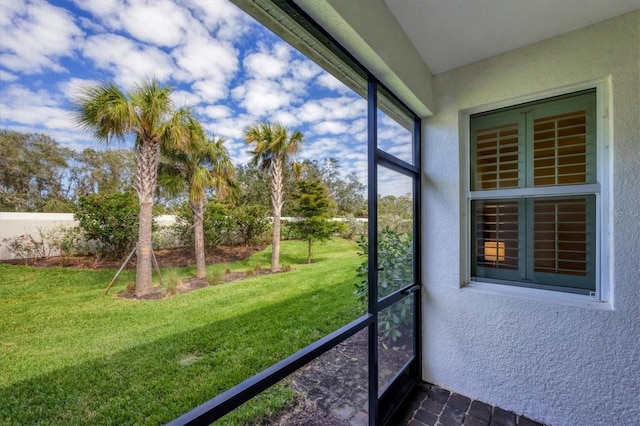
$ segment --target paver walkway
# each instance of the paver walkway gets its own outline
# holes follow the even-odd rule
[[[420,383],[389,424],[395,426],[407,425],[412,426],[517,426],[543,426],[543,424],[512,412],[477,401],[456,393],[452,393],[438,386],[425,383]]]
[[[277,425],[296,426],[368,426],[368,386],[367,337],[365,329],[330,350],[293,375],[292,380],[292,387],[301,396],[304,403],[293,412],[283,418]],[[437,386],[421,382],[415,388],[388,424],[395,426],[542,426],[542,424],[530,419],[447,390]],[[380,353],[380,383],[386,383],[406,360],[406,349],[393,347]]]

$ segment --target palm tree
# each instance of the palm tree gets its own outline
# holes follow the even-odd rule
[[[217,138],[207,139],[204,132],[199,123],[194,122],[194,128],[192,132],[192,144],[186,149],[163,149],[159,172],[159,184],[170,193],[175,195],[188,190],[189,198],[189,206],[193,214],[194,226],[194,238],[196,262],[196,278],[206,278],[206,271],[203,220],[207,189],[213,189],[218,198],[236,197],[238,190],[238,186],[235,180],[235,169],[224,146],[225,138]]]
[[[283,169],[289,163],[290,157],[296,153],[303,140],[303,134],[298,131],[289,132],[287,128],[281,124],[277,123],[262,122],[248,127],[245,131],[245,142],[255,146],[250,152],[252,156],[251,165],[259,165],[264,169],[269,170],[271,175],[271,193],[273,224],[273,229],[271,271],[276,273],[279,269],[280,237],[280,222],[283,203]]]
[[[112,82],[84,89],[76,100],[75,117],[81,129],[89,131],[99,140],[109,143],[112,138],[124,142],[127,137],[135,137],[136,167],[134,186],[140,205],[138,232],[136,281],[135,294],[141,296],[153,291],[152,276],[152,206],[157,184],[157,175],[160,147],[169,148],[184,148],[190,141],[190,128],[193,118],[189,110],[184,108],[176,110],[170,97],[173,89],[169,86],[160,86],[156,79],[141,82],[128,93],[123,92]]]

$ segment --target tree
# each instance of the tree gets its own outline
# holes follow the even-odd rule
[[[29,211],[71,211],[71,206],[66,197],[66,193],[63,183],[67,181],[68,165],[74,158],[75,154],[71,149],[63,147],[57,142],[47,135],[38,133],[23,133],[5,130],[0,130],[0,210]]]
[[[340,163],[338,159],[332,158],[326,158],[320,162],[317,160],[305,160],[303,163],[303,179],[320,179],[327,190],[330,199],[335,203],[338,215],[351,215],[359,217],[366,217],[366,199],[364,195],[366,187],[359,180],[357,174],[353,172],[343,175],[340,170]]]
[[[328,240],[335,228],[332,223],[328,221],[333,204],[329,198],[327,190],[323,185],[319,179],[300,181],[297,184],[297,190],[294,197],[296,204],[296,213],[300,220],[292,224],[302,238],[308,242],[308,248],[307,263],[311,263],[312,251],[312,243],[315,241],[323,241]]]
[[[79,155],[77,160],[78,162],[71,170],[71,175],[74,182],[75,190],[74,198],[84,195],[96,193],[117,192],[122,192],[131,188],[135,173],[135,152],[129,149],[111,149],[103,151],[96,150],[92,148],[86,148]]]
[[[273,219],[273,226],[271,271],[275,272],[279,270],[280,236],[280,223],[284,192],[283,187],[283,178],[284,168],[291,163],[291,158],[297,151],[303,140],[303,134],[298,131],[291,132],[284,126],[278,123],[261,122],[255,125],[249,126],[245,131],[245,142],[255,146],[250,152],[252,156],[251,165],[258,165],[262,168],[269,171],[271,176],[271,199]]]
[[[140,296],[152,291],[152,211],[157,182],[157,177],[160,147],[167,148],[184,148],[191,143],[191,131],[193,118],[189,110],[182,108],[176,111],[170,97],[172,90],[170,86],[160,86],[156,79],[142,82],[128,93],[123,92],[112,82],[84,89],[76,100],[75,116],[80,127],[91,132],[96,139],[108,143],[112,137],[124,142],[127,137],[133,138],[136,155],[136,169],[134,185],[140,207],[138,228],[137,263],[135,295]]]
[[[410,194],[398,196],[390,195],[378,195],[378,220],[380,228],[388,228],[396,232],[403,234],[411,234],[413,231],[414,220],[413,219],[413,200]]]
[[[188,192],[188,203],[193,216],[194,241],[196,261],[196,278],[206,278],[205,248],[204,241],[203,218],[207,189],[213,189],[217,198],[221,200],[237,192],[234,167],[224,146],[225,138],[206,139],[204,131],[198,123],[194,122],[194,127],[192,131],[192,143],[185,149],[164,149],[159,172],[159,182],[170,193],[177,194],[184,191]]]
[[[236,167],[236,176],[241,189],[238,201],[238,205],[257,205],[262,206],[268,210],[271,210],[270,181],[270,175],[268,170],[265,170],[255,165],[248,164],[246,165],[240,165]]]

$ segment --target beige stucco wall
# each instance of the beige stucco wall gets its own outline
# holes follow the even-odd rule
[[[640,12],[636,12],[435,76],[433,82],[434,116],[424,121],[422,250],[423,256],[423,378],[455,391],[553,425],[589,425],[632,424],[640,417],[640,193]],[[611,232],[602,236],[609,248],[602,253],[601,266],[610,263],[608,303],[585,303],[558,293],[542,291],[510,291],[508,287],[473,288],[465,286],[463,184],[466,174],[466,111],[507,104],[609,79],[611,107],[603,112],[603,121],[610,124],[608,146],[601,147],[610,185],[603,190],[609,204],[601,219]]]

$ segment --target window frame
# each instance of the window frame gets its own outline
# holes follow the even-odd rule
[[[461,136],[459,140],[462,160],[460,165],[461,187],[460,195],[461,211],[460,219],[461,239],[460,259],[461,279],[461,288],[466,288],[530,298],[542,298],[570,304],[581,304],[593,302],[608,302],[612,308],[612,292],[609,266],[611,262],[610,238],[611,220],[610,209],[612,192],[610,188],[611,159],[610,148],[612,139],[611,88],[611,77],[600,79],[534,93],[465,109],[459,112]],[[472,247],[473,240],[472,213],[472,200],[505,198],[505,189],[472,191],[472,160],[471,117],[504,109],[516,108],[527,103],[541,103],[565,96],[570,96],[586,90],[595,90],[595,109],[596,131],[595,135],[596,175],[596,183],[580,184],[578,190],[566,186],[550,187],[512,188],[508,190],[508,197],[515,199],[529,197],[595,194],[595,290],[588,295],[575,294],[560,287],[543,286],[532,284],[495,280],[472,277],[473,264]]]

